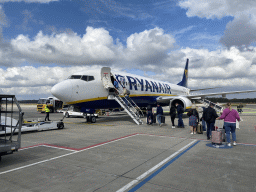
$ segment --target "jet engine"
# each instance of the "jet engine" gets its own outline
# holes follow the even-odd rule
[[[187,109],[185,108],[191,107],[192,103],[188,98],[184,97],[176,97],[171,100],[170,101],[170,106],[175,106],[176,103],[180,104],[184,109],[185,110]]]

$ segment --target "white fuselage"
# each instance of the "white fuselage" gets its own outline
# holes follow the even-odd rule
[[[99,70],[80,72],[74,74],[70,78],[59,83],[54,86],[51,91],[54,96],[58,98],[62,101],[68,104],[74,104],[84,108],[92,108],[96,109],[111,108],[119,107],[117,103],[113,101],[108,100],[108,96],[109,94],[108,89],[104,88],[100,68]],[[127,73],[121,72],[114,72],[114,71],[110,74],[115,77],[119,83],[120,88],[122,86],[127,88],[130,92],[130,97],[136,102],[139,107],[147,106],[147,104],[156,104],[156,99],[161,96],[170,96],[189,95],[189,89],[178,85],[165,82]],[[87,81],[83,80],[87,78]]]

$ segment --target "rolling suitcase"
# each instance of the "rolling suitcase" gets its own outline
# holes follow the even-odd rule
[[[217,130],[221,131],[222,133],[222,142],[225,142],[226,138],[225,130],[224,125],[224,121],[222,120],[217,120],[218,124],[217,122],[218,125]]]
[[[221,132],[219,128],[217,131],[212,131],[212,139],[211,137],[212,144],[214,144],[221,145],[222,143],[222,139],[223,141],[222,136],[222,130]]]
[[[156,114],[153,114],[153,123],[156,123]]]
[[[203,129],[201,124],[199,123],[198,122],[197,129],[197,133],[199,134],[203,134]]]
[[[161,123],[165,123],[165,116],[160,116],[161,118]]]
[[[222,142],[225,142],[226,138],[225,131],[226,130],[222,128],[218,128],[219,131],[222,132]]]

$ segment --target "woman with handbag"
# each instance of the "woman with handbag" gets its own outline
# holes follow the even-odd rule
[[[196,106],[194,105],[192,105],[191,109],[187,114],[189,117],[189,124],[191,132],[191,134],[196,134],[196,130],[199,120],[199,115],[196,109]]]

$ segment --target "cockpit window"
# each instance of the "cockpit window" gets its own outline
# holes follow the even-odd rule
[[[73,75],[68,78],[70,79],[81,79],[81,75]]]
[[[83,75],[81,79],[82,80],[87,81],[88,77],[89,76]]]
[[[93,81],[94,80],[94,76],[89,76],[88,79],[88,81]]]
[[[83,75],[73,75],[68,78],[69,79],[80,79],[84,81],[93,81],[94,80],[94,76],[89,76],[85,75],[81,76]]]

